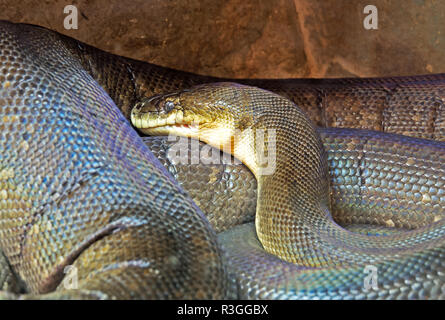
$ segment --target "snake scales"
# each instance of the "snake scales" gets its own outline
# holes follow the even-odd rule
[[[221,233],[218,242],[214,231],[199,209],[148,149],[128,123],[131,106],[154,94],[219,80],[172,70],[112,55],[51,31],[33,26],[0,22],[0,101],[2,121],[0,125],[0,246],[3,252],[0,256],[0,285],[7,290],[27,293],[25,297],[74,298],[345,298],[444,298],[443,254],[444,154],[443,143],[366,131],[320,129],[328,155],[331,176],[331,199],[333,214],[346,224],[375,223],[415,230],[406,233],[389,231],[389,237],[374,237],[372,242],[358,241],[365,251],[351,249],[357,260],[341,259],[343,266],[332,266],[330,252],[322,252],[329,258],[314,269],[285,262],[261,250],[251,224],[233,227]],[[445,141],[445,113],[442,99],[445,75],[378,79],[300,80],[242,80],[238,82],[262,87],[287,96],[303,109],[318,126],[333,126],[371,129]],[[219,166],[214,170],[227,170],[229,188],[216,197],[215,204],[229,194],[241,192],[240,203],[251,207],[254,187],[241,166]],[[367,292],[363,286],[363,264],[374,263],[379,271],[379,290]],[[79,277],[79,290],[68,290],[63,286],[64,268],[69,265],[76,266]],[[342,245],[348,239],[367,239],[339,228],[324,234]],[[169,165],[170,170],[190,170],[198,182],[208,178],[207,168]],[[165,140],[146,139],[154,152],[162,158]],[[364,180],[361,165],[366,164],[369,176]],[[387,248],[375,250],[369,245],[376,243]],[[347,257],[334,247],[337,257]]]

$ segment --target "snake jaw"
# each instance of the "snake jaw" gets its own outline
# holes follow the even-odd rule
[[[210,113],[206,112],[205,106],[196,105],[182,95],[190,91],[184,90],[179,92],[153,96],[142,100],[135,105],[131,112],[131,122],[138,130],[145,134],[154,135],[170,135],[183,136],[198,139],[208,143],[217,141],[216,147],[229,146],[233,140],[234,130],[226,125],[227,123],[222,124],[214,121]]]
[[[152,97],[144,99],[137,103],[133,108],[131,112],[131,121],[134,126],[142,132],[148,134],[168,135],[176,132],[181,133],[185,130],[190,130],[188,123],[184,121],[183,112],[180,108],[178,108],[174,101],[168,100],[164,100],[165,96],[157,95]]]
[[[145,134],[152,135],[167,135],[182,136],[197,139],[211,144],[217,147],[225,150],[230,147],[233,140],[234,133],[232,129],[221,126],[216,126],[213,124],[206,122],[199,122],[197,117],[190,114],[185,118],[183,110],[175,110],[167,114],[162,114],[158,112],[138,112],[136,108],[133,108],[131,115],[131,122],[138,130]]]

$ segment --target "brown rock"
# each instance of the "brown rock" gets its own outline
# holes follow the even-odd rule
[[[142,1],[106,0],[50,1],[26,0],[18,2],[14,0],[0,0],[0,19],[37,24],[53,29],[108,51],[178,69],[214,76],[272,78],[406,75],[445,72],[445,41],[443,37],[445,22],[445,2],[437,0],[388,1],[384,0],[326,0],[322,1],[304,0],[178,0],[166,1],[162,0]],[[79,10],[79,30],[67,30],[63,29],[64,5],[75,4]],[[376,5],[379,15],[379,30],[365,30],[362,23],[365,16],[362,9],[368,4]]]

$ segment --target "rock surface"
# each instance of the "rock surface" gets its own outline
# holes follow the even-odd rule
[[[307,0],[153,0],[149,1],[139,0],[126,1],[108,0],[47,1],[35,0],[0,0],[0,19],[37,24],[47,27],[111,52],[173,68],[214,76],[264,78],[364,76],[406,75],[445,72],[445,37],[445,2],[438,0],[403,0],[398,1],[380,0],[325,0],[321,1]],[[71,3],[79,9],[79,30],[65,30],[63,24],[64,17],[63,8]],[[362,11],[367,4],[374,4],[378,10],[378,30],[366,30],[362,24],[366,16]]]

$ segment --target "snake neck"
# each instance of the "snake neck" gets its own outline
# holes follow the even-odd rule
[[[262,110],[249,133],[243,135],[239,147],[235,149],[234,155],[242,160],[253,171],[258,183],[258,192],[256,218],[255,220],[257,235],[265,250],[287,261],[301,265],[318,266],[332,265],[333,261],[328,255],[320,254],[319,249],[310,252],[307,235],[312,233],[313,228],[307,229],[306,226],[323,223],[331,224],[328,170],[326,154],[321,141],[314,127],[307,117],[294,106],[284,104],[271,110]],[[318,235],[314,234],[311,236],[316,243]]]

